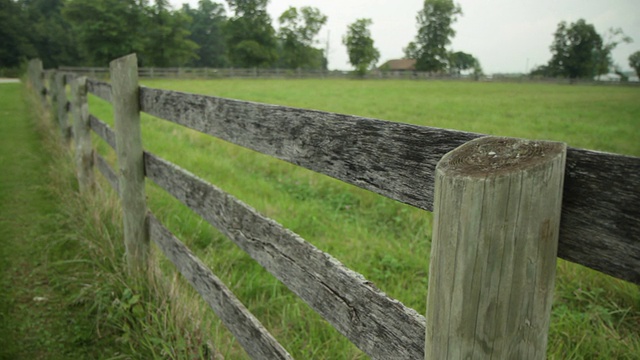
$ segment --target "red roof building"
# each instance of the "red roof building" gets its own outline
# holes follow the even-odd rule
[[[378,70],[385,71],[415,71],[415,67],[416,61],[415,59],[394,59],[386,62],[379,67]]]

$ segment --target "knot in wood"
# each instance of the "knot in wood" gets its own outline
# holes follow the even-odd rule
[[[545,141],[535,141],[515,138],[495,137],[488,136],[472,140],[462,145],[444,156],[438,164],[438,169],[450,175],[467,176],[485,176],[516,172],[536,167],[553,159],[563,151],[564,143]]]

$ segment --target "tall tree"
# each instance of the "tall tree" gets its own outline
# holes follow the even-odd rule
[[[39,57],[43,62],[45,68],[56,67],[60,65],[65,65],[76,64],[81,61],[79,52],[76,45],[76,37],[69,24],[63,17],[61,13],[64,5],[64,0],[21,0],[19,3],[23,9],[27,18],[27,23],[19,29],[28,36]]]
[[[594,54],[595,59],[594,60],[596,68],[596,74],[604,74],[609,72],[613,68],[614,72],[620,73],[620,69],[615,66],[611,56],[612,51],[621,43],[631,43],[632,41],[631,37],[625,35],[621,28],[610,28],[606,34],[601,49],[597,50]]]
[[[227,0],[230,8],[236,14],[227,23],[225,27],[225,31],[227,35],[227,49],[229,59],[234,66],[245,67],[267,67],[272,65],[277,59],[277,43],[275,35],[275,31],[271,23],[271,19],[266,10],[268,0]]]
[[[357,74],[364,76],[369,68],[375,65],[380,56],[379,52],[374,46],[374,42],[371,37],[371,33],[368,27],[373,24],[371,19],[359,19],[349,25],[346,35],[343,38],[343,43],[347,48],[350,63],[355,67]]]
[[[80,48],[89,65],[104,66],[114,59],[133,52],[141,53],[145,42],[144,36],[145,16],[144,2],[133,0],[94,0],[90,1],[80,0],[67,0],[62,12],[64,17],[71,25],[77,36]]]
[[[574,23],[568,24],[564,21],[559,23],[556,31],[554,35],[554,40],[550,48],[552,53],[552,57],[548,65],[550,75],[567,77],[572,79],[581,78],[592,78],[608,71],[608,65],[603,67],[602,58],[608,55],[603,47],[603,41],[600,35],[596,31],[593,25],[587,23],[583,18]]]
[[[479,62],[473,55],[459,51],[457,52],[453,52],[449,54],[449,69],[450,73],[455,74],[460,74],[462,71],[474,69],[479,66]]]
[[[462,13],[460,6],[454,4],[452,0],[425,0],[423,7],[418,13],[416,18],[418,27],[418,33],[414,41],[408,44],[405,49],[405,56],[416,60],[416,70],[432,72],[442,72],[447,68],[448,62],[448,53],[445,47],[450,44],[452,37],[456,34],[451,25],[456,21],[456,16]]]
[[[189,39],[188,25],[191,20],[188,15],[183,12],[170,10],[168,0],[156,0],[154,5],[146,7],[145,21],[146,37],[145,35],[142,51],[140,55],[140,61],[143,66],[155,66],[159,67],[182,66],[192,59],[197,57],[196,51],[198,47],[196,43]]]
[[[187,4],[183,5],[182,11],[193,19],[189,27],[190,34],[189,39],[195,42],[200,47],[197,51],[198,58],[192,60],[190,64],[194,66],[203,67],[216,67],[221,68],[227,66],[228,62],[226,58],[226,48],[223,30],[227,19],[225,10],[222,4],[212,2],[211,0],[200,0],[197,9],[193,9]]]
[[[22,61],[27,60],[27,58],[36,56],[36,51],[29,38],[24,31],[29,23],[20,6],[12,0],[0,0],[0,39],[3,39],[0,43],[0,68],[11,68],[18,67]]]
[[[287,68],[322,68],[326,63],[322,55],[322,51],[313,47],[315,38],[324,24],[326,24],[327,17],[316,8],[310,7],[302,7],[299,12],[295,7],[289,7],[279,18],[280,28],[278,34],[282,45],[281,63]]]
[[[629,59],[629,64],[635,71],[638,77],[640,77],[640,51],[635,52],[629,56],[628,61]]]

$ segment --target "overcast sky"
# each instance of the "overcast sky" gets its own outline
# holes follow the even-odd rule
[[[463,14],[453,26],[457,33],[449,48],[470,53],[479,59],[486,73],[506,73],[525,72],[536,66],[547,63],[551,56],[549,48],[559,21],[574,22],[581,18],[594,25],[599,34],[604,35],[610,27],[619,27],[635,41],[630,44],[621,44],[613,52],[614,62],[626,70],[630,68],[628,64],[628,55],[640,49],[640,0],[453,0],[462,7]],[[350,69],[347,53],[342,41],[348,25],[359,18],[370,18],[374,21],[371,28],[374,45],[381,53],[380,64],[390,59],[400,58],[404,55],[402,50],[417,34],[415,15],[422,8],[423,0],[270,0],[268,8],[274,27],[278,28],[277,18],[289,7],[314,6],[329,17],[327,24],[320,32],[318,48],[329,46],[329,69]],[[198,0],[170,0],[177,9],[184,3],[188,3],[193,7],[197,7]],[[226,5],[222,0],[216,0]]]

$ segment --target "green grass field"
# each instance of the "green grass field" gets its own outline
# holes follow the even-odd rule
[[[371,117],[394,121],[498,135],[565,141],[570,146],[640,156],[640,88],[626,87],[454,82],[309,80],[145,80],[146,86]],[[421,313],[425,312],[431,232],[431,214],[396,202],[329,178],[143,114],[143,140],[145,148],[213,183],[286,226],[375,283],[377,287]],[[148,187],[149,207],[198,254],[297,359],[358,359],[366,357],[243,252],[196,216],[150,183]],[[640,288],[564,261],[559,261],[549,343],[549,359],[640,359]],[[244,354],[209,311],[205,316],[213,318],[211,333],[220,351],[229,358],[243,358]],[[112,124],[109,105],[91,96],[90,112]],[[100,152],[114,158],[107,146],[96,139]],[[161,266],[169,273],[172,266],[161,260]]]

